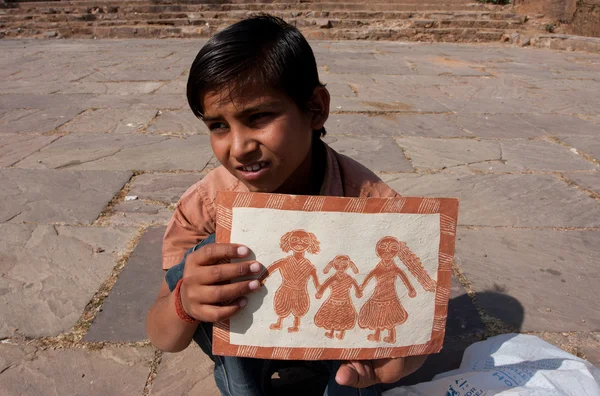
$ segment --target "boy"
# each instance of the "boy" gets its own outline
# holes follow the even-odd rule
[[[195,115],[208,126],[213,153],[222,165],[193,186],[182,196],[165,234],[163,245],[163,269],[168,269],[157,299],[147,315],[147,333],[150,340],[158,349],[175,353],[185,349],[193,339],[215,363],[216,384],[224,395],[263,395],[269,375],[269,360],[215,356],[211,353],[212,323],[232,316],[247,304],[246,295],[262,287],[257,280],[228,283],[232,279],[261,272],[264,267],[253,261],[230,263],[230,259],[247,257],[248,247],[232,244],[214,244],[215,200],[217,191],[233,191],[356,197],[393,197],[398,195],[365,167],[329,148],[321,139],[329,112],[330,93],[319,81],[316,63],[312,50],[300,32],[280,19],[264,15],[238,22],[212,37],[200,51],[191,67],[187,88],[188,101]],[[426,358],[418,357],[346,362],[323,362],[331,372],[326,395],[377,394],[376,384],[394,382],[418,369]]]

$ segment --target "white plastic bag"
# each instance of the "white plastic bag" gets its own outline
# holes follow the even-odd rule
[[[459,369],[437,375],[432,381],[408,387],[393,389],[383,393],[386,396],[489,396],[493,395],[514,396],[600,396],[600,370],[588,362],[564,351],[534,336],[529,335],[505,334],[471,345],[466,349]]]

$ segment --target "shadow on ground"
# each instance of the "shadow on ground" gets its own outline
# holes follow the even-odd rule
[[[483,339],[486,329],[472,301],[466,293],[450,299],[449,303],[446,333],[443,349],[440,353],[430,356],[420,370],[392,385],[385,385],[386,390],[393,387],[411,385],[430,380],[436,375],[459,367],[464,351],[468,346]],[[278,395],[292,396],[301,395],[323,395],[328,378],[328,373],[324,371],[316,371],[314,367],[309,368],[298,362],[277,362],[279,366],[271,382],[271,395]],[[524,310],[522,304],[512,297],[505,294],[490,291],[477,294],[477,298],[483,298],[505,308],[504,312],[509,313],[510,320],[506,320],[513,326],[515,331],[519,331],[523,320]]]

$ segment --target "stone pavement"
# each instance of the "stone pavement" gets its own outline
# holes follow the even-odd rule
[[[160,354],[145,341],[144,317],[157,292],[162,273],[159,258],[161,235],[179,196],[217,164],[209,148],[207,131],[185,106],[186,72],[202,42],[194,40],[42,41],[0,41],[0,204],[0,394],[106,394],[117,395],[216,394],[209,363],[195,346],[179,354]],[[456,367],[464,347],[484,337],[508,331],[532,332],[600,365],[600,311],[596,295],[600,274],[600,55],[495,46],[374,42],[314,42],[321,76],[333,96],[326,140],[336,149],[366,164],[403,195],[459,196],[461,209],[446,348],[406,382],[426,380],[436,372]],[[280,378],[291,374],[282,368]]]

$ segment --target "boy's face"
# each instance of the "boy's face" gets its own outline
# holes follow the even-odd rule
[[[290,178],[307,177],[306,166],[310,171],[310,157],[313,123],[311,115],[301,111],[292,99],[277,92],[247,89],[245,93],[232,98],[228,92],[215,92],[205,95],[203,103],[205,124],[209,127],[212,148],[217,159],[226,169],[248,187],[251,192],[262,192],[269,193],[285,189],[285,185],[290,183]]]

